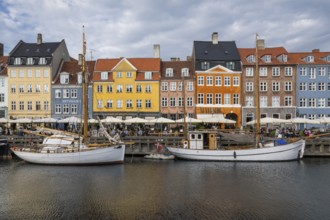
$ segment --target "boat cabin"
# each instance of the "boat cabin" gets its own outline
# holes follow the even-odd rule
[[[188,134],[190,149],[207,149],[214,150],[218,148],[218,141],[217,139],[218,135],[218,131],[206,130],[204,131],[190,131]],[[185,145],[188,145],[188,143],[185,143],[184,141],[184,147],[189,147]]]

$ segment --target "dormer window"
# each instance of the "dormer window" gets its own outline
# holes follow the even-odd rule
[[[271,55],[264,55],[262,58],[262,60],[266,63],[270,63],[271,61]]]
[[[166,77],[173,77],[173,68],[166,68],[165,78]]]
[[[206,70],[210,68],[210,63],[206,61],[202,61],[204,62],[201,62],[201,69]]]
[[[41,57],[39,60],[39,65],[45,65],[46,63],[46,58],[45,57]]]
[[[330,62],[330,56],[327,56],[326,58],[327,62]]]
[[[152,79],[152,72],[145,72],[145,79]]]
[[[78,84],[82,84],[82,73],[78,73],[77,76],[77,80]]]
[[[22,63],[22,59],[18,57],[16,59],[15,57],[14,64],[15,65],[21,65]]]
[[[314,62],[314,56],[307,56],[306,58],[306,62]]]
[[[66,74],[61,74],[60,79],[61,84],[68,84],[69,82],[69,74],[65,73]]]
[[[181,76],[184,77],[188,77],[189,75],[189,68],[182,68],[181,71]]]
[[[255,62],[255,55],[250,55],[246,58],[248,62],[253,63]]]
[[[282,62],[287,62],[287,56],[288,55],[284,54],[282,56]]]
[[[101,72],[101,80],[108,80],[108,72]]]
[[[27,65],[33,65],[34,63],[34,59],[32,57],[28,57],[30,58],[27,58]]]

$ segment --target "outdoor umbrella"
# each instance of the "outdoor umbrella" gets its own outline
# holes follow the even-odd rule
[[[101,120],[102,123],[122,123],[123,121],[123,120],[116,118],[108,116],[109,117],[105,117],[107,118]]]
[[[175,121],[167,118],[161,117],[157,118],[154,119],[148,121],[151,123],[175,123]]]
[[[145,119],[137,117],[133,118],[131,118],[124,121],[124,123],[148,123],[149,121]]]
[[[186,123],[201,123],[202,121],[203,120],[187,117],[186,118]],[[184,118],[182,118],[175,121],[175,122],[179,123],[183,123],[184,122]]]
[[[236,121],[229,119],[227,119],[222,116],[223,117],[219,116],[215,116],[217,117],[210,117],[201,119],[203,122],[208,123],[236,123]]]
[[[283,119],[274,118],[268,117],[264,117],[266,118],[261,118],[260,120],[260,124],[277,124],[286,123],[290,123],[290,121]],[[252,125],[257,123],[256,120],[253,120],[249,122],[248,121],[247,125]]]
[[[60,123],[81,123],[82,121],[80,118],[73,116],[59,120],[57,121]]]

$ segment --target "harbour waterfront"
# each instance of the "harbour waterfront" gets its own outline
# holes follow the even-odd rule
[[[174,161],[158,161],[146,160],[140,157],[125,157],[125,164],[106,166],[44,166],[29,164],[17,159],[0,161],[0,213],[1,219],[328,219],[330,214],[329,204],[330,200],[330,158],[305,158],[298,162],[250,163],[205,162],[173,160]]]

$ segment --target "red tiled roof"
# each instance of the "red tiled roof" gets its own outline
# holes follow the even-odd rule
[[[9,56],[0,56],[0,75],[5,75],[3,76],[7,75],[7,67]]]
[[[164,79],[181,79],[181,69],[184,68],[188,68],[189,70],[189,77],[193,77],[194,75],[194,66],[192,61],[162,61],[161,64],[161,77]],[[173,68],[173,77],[165,77],[167,68]]]
[[[269,63],[264,62],[260,59],[259,60],[259,65],[269,65],[288,64],[292,64],[292,61],[291,61],[288,56],[288,61],[286,62],[281,62],[276,58],[279,56],[285,54],[287,55],[288,54],[287,50],[283,47],[274,47],[270,48],[260,49],[259,48],[258,53],[259,58],[263,57],[265,55],[271,55],[271,62]],[[250,55],[255,55],[256,49],[254,48],[238,48],[238,49],[242,63],[244,64],[242,65],[254,65],[254,63],[252,63],[248,62],[246,58]]]
[[[330,64],[330,62],[325,59],[327,58],[325,57],[330,56],[330,52],[321,52],[318,50],[313,50],[315,51],[307,52],[301,52],[289,53],[289,57],[290,57],[294,60],[296,64]],[[311,55],[312,56],[314,56],[314,62],[308,62],[304,61],[304,58]]]

